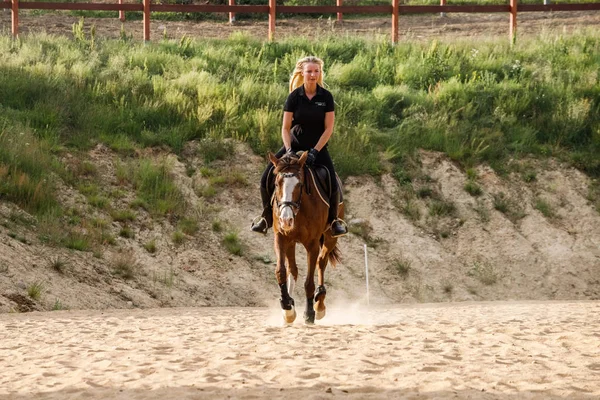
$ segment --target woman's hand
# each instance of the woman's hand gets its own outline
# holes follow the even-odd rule
[[[312,148],[308,151],[308,155],[305,164],[306,165],[312,166],[314,163],[319,152],[319,151],[314,148]]]

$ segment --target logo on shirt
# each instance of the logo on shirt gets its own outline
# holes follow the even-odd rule
[[[327,105],[326,104],[325,102],[315,102],[315,105],[323,107]]]

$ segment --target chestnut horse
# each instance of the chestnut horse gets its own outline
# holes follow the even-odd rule
[[[281,292],[281,305],[285,322],[292,323],[296,317],[295,305],[292,295],[298,276],[295,254],[296,243],[301,243],[307,251],[308,270],[305,282],[306,306],[304,317],[306,324],[314,324],[315,319],[322,319],[326,312],[325,302],[326,292],[324,281],[325,268],[330,261],[334,267],[341,258],[336,238],[332,237],[331,230],[327,224],[329,206],[318,194],[318,190],[305,165],[308,152],[304,152],[299,158],[294,154],[286,154],[279,159],[269,152],[269,159],[274,166],[275,188],[273,199],[273,215],[274,245],[277,258],[276,276]],[[318,287],[315,294],[314,273],[318,267]],[[338,209],[339,218],[343,218],[344,209],[341,203]]]

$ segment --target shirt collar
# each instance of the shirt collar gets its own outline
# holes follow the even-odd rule
[[[318,83],[317,86],[316,95],[320,95],[323,93],[323,89]],[[299,93],[301,96],[305,96],[305,90],[304,85],[303,83],[300,87],[300,89]]]

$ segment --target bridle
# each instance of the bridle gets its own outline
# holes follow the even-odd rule
[[[301,184],[300,187],[300,194],[297,202],[295,201],[286,201],[280,202],[276,195],[275,198],[276,202],[279,212],[280,216],[285,207],[290,207],[293,213],[294,217],[297,215],[300,209],[304,184],[303,184],[302,180],[299,179],[300,175],[299,173],[291,172],[281,172],[277,174],[284,179],[286,178],[297,177]]]

